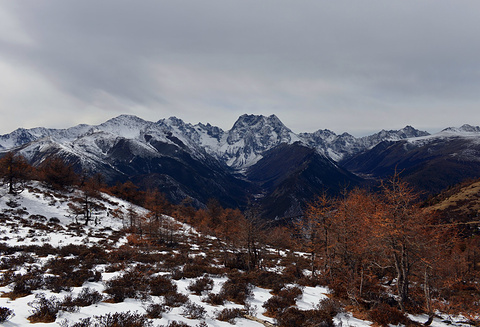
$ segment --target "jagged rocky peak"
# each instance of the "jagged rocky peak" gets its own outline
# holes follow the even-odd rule
[[[205,131],[209,136],[217,140],[218,142],[221,139],[225,132],[220,128],[216,126],[213,126],[209,123],[205,124],[199,123],[195,125],[196,130],[201,133],[201,132]]]
[[[267,117],[262,115],[252,115],[244,114],[237,120],[229,132],[228,143],[232,144],[242,139],[247,138],[254,139],[258,142],[264,144],[273,142],[276,143],[280,143],[284,142],[291,143],[293,132],[282,123],[274,114]]]
[[[159,122],[163,122],[163,123],[171,126],[175,126],[178,127],[185,126],[185,122],[181,119],[174,116],[172,116],[166,119],[159,120]]]
[[[0,138],[0,148],[10,148],[22,145],[30,142],[36,139],[37,137],[33,135],[32,134],[31,132],[23,128],[19,128],[9,134],[1,135]]]
[[[199,141],[200,140],[198,131],[196,129],[193,125],[189,123],[185,123],[182,119],[173,116],[166,119],[159,120],[156,124],[156,126],[159,126],[163,132],[164,132],[168,135],[173,135],[184,143],[196,148],[201,145]]]
[[[396,133],[401,139],[406,138],[417,137],[426,136],[430,135],[430,133],[416,129],[409,125],[407,125],[407,126],[400,130]]]
[[[332,142],[336,140],[336,139],[340,137],[344,137],[350,134],[345,133],[339,136],[334,132],[330,130],[326,129],[320,129],[322,130],[318,130],[311,134],[311,135],[315,141],[320,142]]]
[[[399,130],[382,130],[375,134],[368,136],[362,137],[361,140],[368,149],[374,146],[383,141],[396,141],[405,139],[431,135],[425,131],[421,131],[416,129],[411,126],[407,126]]]
[[[330,130],[326,129],[320,129],[322,130],[318,130],[313,133],[313,136],[318,137],[324,139],[336,137],[337,135],[336,133]]]
[[[276,128],[286,128],[286,126],[281,122],[277,116],[273,115],[268,116],[248,114],[244,114],[239,117],[233,126],[232,129],[248,128],[255,129],[261,128],[267,125]]]
[[[160,127],[164,130],[172,132],[178,137],[185,136],[190,137],[192,133],[193,127],[189,124],[185,123],[183,120],[178,118],[174,116],[171,116],[171,117],[164,119],[159,120],[155,125]]]
[[[11,149],[47,137],[51,137],[55,139],[59,142],[71,141],[88,132],[91,127],[91,125],[82,124],[66,129],[51,129],[43,127],[38,127],[29,129],[19,128],[8,134],[2,135],[0,137],[0,149]]]
[[[226,142],[222,144],[221,148],[223,153],[221,156],[230,167],[241,169],[252,165],[262,158],[262,153],[282,143],[292,143],[300,139],[289,129],[274,115],[269,116],[244,114],[240,116],[231,129],[227,132]]]

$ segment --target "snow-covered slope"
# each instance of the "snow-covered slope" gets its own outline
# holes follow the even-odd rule
[[[63,246],[69,244],[95,244],[99,238],[83,235],[72,235],[62,227],[74,223],[84,224],[82,217],[74,213],[71,207],[81,196],[80,191],[76,190],[72,192],[54,192],[42,186],[39,182],[31,181],[29,186],[21,193],[17,195],[6,194],[4,189],[0,189],[0,216],[10,218],[14,223],[17,219],[19,226],[22,219],[43,224],[57,223],[59,227],[44,230],[40,229],[36,230],[33,236],[31,229],[12,228],[13,224],[1,224],[0,233],[5,241],[11,246],[17,245],[42,245],[47,243],[53,246]],[[126,219],[122,219],[122,214],[126,216],[128,210],[133,209],[139,215],[145,215],[147,211],[141,207],[135,206],[125,201],[103,193],[100,198],[91,200],[96,209],[92,211],[92,220],[86,228],[94,232],[105,231],[110,234],[113,230],[117,231],[128,225]],[[124,245],[126,240],[122,239],[116,246]],[[117,215],[111,215],[115,209]],[[58,231],[53,234],[53,230]]]
[[[397,141],[414,137],[425,136],[429,135],[429,133],[415,129],[411,126],[407,126],[399,130],[383,130],[375,134],[358,138],[346,133],[338,135],[329,130],[319,130],[313,133],[306,133],[300,134],[301,138],[310,146],[316,148],[338,162],[346,158],[372,148],[383,141]]]
[[[215,260],[210,273],[203,271],[197,276],[185,276],[186,266],[199,267],[218,252],[218,239],[200,234],[189,226],[176,222],[172,217],[162,216],[168,223],[177,224],[174,232],[177,242],[174,247],[153,245],[145,246],[126,245],[127,240],[139,240],[140,236],[133,237],[124,231],[118,237],[114,236],[125,224],[117,213],[133,209],[142,217],[147,211],[122,200],[103,194],[98,203],[101,207],[94,214],[98,220],[97,225],[93,221],[87,226],[77,225],[68,205],[78,194],[74,192],[60,192],[44,188],[40,183],[31,182],[29,188],[19,195],[0,194],[0,232],[2,253],[0,275],[0,308],[10,310],[13,314],[2,326],[28,326],[35,322],[28,319],[48,305],[48,314],[53,313],[53,320],[38,322],[34,325],[47,327],[64,326],[114,326],[113,314],[144,318],[147,326],[205,326],[220,327],[237,326],[252,327],[273,326],[276,320],[266,313],[264,305],[274,296],[271,289],[248,284],[249,292],[244,305],[227,300],[220,304],[213,304],[208,301],[209,295],[219,295],[231,277],[226,273],[213,273],[221,267],[220,260]],[[296,310],[318,310],[321,303],[331,296],[328,288],[320,286],[303,286],[293,283],[284,286],[296,288],[301,292],[294,300]],[[299,258],[308,254],[285,249],[280,251],[265,247],[264,251],[289,259],[265,262],[263,273],[281,272],[295,256]],[[336,326],[368,327],[372,322],[353,317],[351,313],[339,310],[333,314],[332,323]],[[465,318],[448,316],[437,312],[431,326],[438,327],[466,327]],[[170,284],[179,302],[169,301],[166,295],[153,294],[146,285],[156,280],[161,280],[160,290]],[[227,310],[237,310],[242,314],[228,321],[220,321],[219,315]],[[202,279],[210,281],[210,286],[197,294],[190,287]],[[135,285],[125,284],[120,290],[112,288],[115,281],[127,281],[137,277]],[[130,295],[117,301],[111,291],[121,292],[128,289]],[[428,320],[426,315],[408,316],[419,324]],[[21,293],[16,286],[22,283],[27,284],[25,293]],[[77,285],[53,284],[56,281],[71,283],[76,279]],[[161,310],[157,316],[150,316],[155,306]],[[41,319],[48,317],[46,311],[42,311]],[[77,302],[81,298],[84,303]]]
[[[465,124],[460,127],[450,127],[446,128],[439,132],[434,134],[424,136],[412,137],[407,140],[409,144],[416,145],[426,145],[430,143],[435,142],[446,141],[454,139],[465,139],[466,142],[472,142],[480,145],[480,127]]]

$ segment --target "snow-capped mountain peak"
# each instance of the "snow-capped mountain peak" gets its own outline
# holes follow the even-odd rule
[[[232,167],[241,169],[252,165],[262,158],[263,153],[282,143],[286,143],[291,144],[301,139],[282,123],[274,114],[267,117],[262,115],[248,115],[246,114],[239,117],[231,129],[227,133],[226,139],[221,145],[227,164]]]
[[[105,132],[121,137],[130,139],[134,139],[140,137],[142,131],[149,127],[153,123],[144,120],[136,116],[130,115],[121,115],[111,119],[97,126],[93,127],[91,132],[101,131]]]

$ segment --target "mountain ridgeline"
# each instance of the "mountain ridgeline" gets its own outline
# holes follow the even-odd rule
[[[276,116],[242,115],[228,132],[209,124],[190,124],[174,117],[153,122],[129,115],[122,115],[95,126],[81,125],[66,129],[49,129],[45,128],[19,129],[0,137],[0,153],[14,152],[22,155],[33,165],[40,165],[47,157],[58,156],[78,170],[90,174],[101,173],[109,184],[131,181],[145,189],[157,189],[165,194],[170,201],[177,203],[187,199],[197,207],[203,206],[211,199],[217,199],[223,206],[245,209],[253,206],[263,217],[272,219],[301,214],[303,206],[321,192],[337,196],[345,189],[364,185],[389,177],[397,170],[413,186],[425,193],[433,193],[469,178],[480,178],[480,128],[467,125],[457,128],[448,128],[433,136],[409,126],[397,131],[383,131],[369,136],[357,138],[347,133],[338,135],[328,130],[319,130],[313,133],[295,133],[285,126]]]

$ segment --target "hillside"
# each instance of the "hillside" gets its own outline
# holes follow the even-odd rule
[[[454,187],[449,188],[440,194],[433,197],[428,201],[430,210],[445,211],[453,211],[461,215],[469,215],[473,217],[477,217],[480,210],[480,181],[475,181],[465,182]]]
[[[19,195],[4,194],[0,199],[1,238],[0,249],[2,256],[0,264],[0,319],[9,317],[3,326],[25,326],[37,321],[36,326],[180,326],[269,326],[278,321],[283,326],[289,326],[286,315],[282,320],[272,318],[278,308],[295,304],[295,308],[287,311],[296,317],[294,321],[304,321],[307,314],[310,324],[324,322],[330,325],[368,326],[370,321],[356,318],[342,308],[341,302],[332,298],[330,289],[319,285],[309,285],[307,254],[282,247],[260,246],[257,250],[262,259],[261,269],[249,271],[238,269],[243,264],[237,260],[247,253],[240,241],[234,247],[218,238],[202,234],[190,226],[163,215],[154,235],[144,224],[143,234],[138,234],[144,217],[148,217],[149,211],[107,194],[101,194],[94,200],[96,204],[93,219],[86,226],[81,216],[72,215],[72,204],[76,203],[80,190],[57,191],[44,187],[41,183],[32,181],[27,189]],[[432,325],[439,327],[450,325],[461,326],[462,317],[452,318],[438,314]],[[428,318],[424,315],[411,315],[410,319],[424,321]],[[130,225],[133,211],[136,217],[134,230]]]
[[[1,288],[0,307],[12,309],[15,314],[4,326],[22,326],[30,324],[27,319],[34,311],[42,293],[52,303],[63,303],[53,322],[36,325],[55,326],[67,320],[71,323],[90,318],[125,312],[143,314],[154,309],[160,310],[152,321],[156,326],[174,321],[193,326],[206,322],[208,326],[230,326],[230,323],[221,321],[217,318],[222,310],[230,314],[229,320],[239,326],[262,326],[262,324],[242,317],[245,306],[231,302],[208,304],[207,294],[218,294],[230,278],[215,262],[218,255],[214,238],[204,237],[189,226],[176,222],[171,217],[163,216],[164,225],[173,232],[167,245],[148,248],[142,246],[136,250],[135,244],[140,241],[131,238],[124,228],[127,223],[118,213],[134,208],[138,215],[146,215],[146,210],[105,194],[97,202],[101,209],[96,211],[95,218],[99,221],[86,226],[80,220],[78,225],[68,206],[78,194],[52,191],[35,182],[26,191],[17,196],[5,195],[0,198],[1,224]],[[261,305],[272,296],[267,289],[256,287],[248,288],[248,310],[260,320],[274,321],[261,313]],[[327,296],[328,289],[320,287],[304,287],[300,298],[296,301],[298,307],[307,310]],[[168,300],[161,290],[142,290],[138,280],[123,281],[122,276],[135,279],[139,273],[144,283],[148,283],[147,277],[165,283],[173,290],[174,299]],[[134,290],[125,290],[126,300],[109,298],[121,296],[111,285],[115,281],[128,282],[121,288],[140,287]],[[69,295],[76,299],[95,298],[91,304],[65,303]],[[208,284],[202,286],[205,290],[192,292],[188,287],[205,279]],[[348,314],[335,319],[348,319]],[[150,322],[146,320],[141,323],[146,325]],[[116,210],[117,217],[111,215]]]
[[[395,171],[401,172],[403,178],[418,190],[427,195],[435,194],[466,180],[478,178],[480,169],[480,129],[469,125],[465,125],[460,128],[447,128],[439,133],[427,136],[409,138],[405,140],[391,141],[382,141],[372,148],[349,158],[339,163],[345,168],[354,173],[376,179],[384,179],[393,175]]]
[[[441,217],[442,221],[447,224],[459,224],[458,227],[465,236],[475,235],[479,233],[480,219],[480,180],[472,180],[456,185],[426,200],[424,204],[426,210]]]

